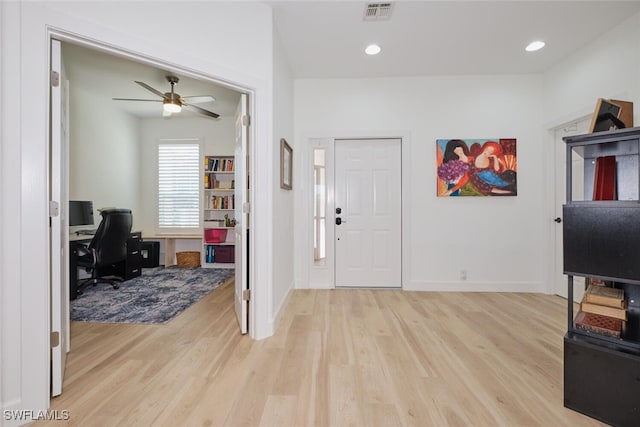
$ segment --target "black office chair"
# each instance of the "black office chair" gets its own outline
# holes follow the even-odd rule
[[[82,281],[77,288],[77,293],[82,295],[82,289],[91,284],[95,285],[102,282],[111,284],[113,289],[117,289],[124,278],[114,274],[118,272],[117,265],[123,263],[127,256],[127,241],[130,236],[132,225],[132,215],[130,209],[106,209],[101,211],[102,219],[94,236],[88,246],[82,246],[78,247],[77,265],[91,271],[91,278]]]

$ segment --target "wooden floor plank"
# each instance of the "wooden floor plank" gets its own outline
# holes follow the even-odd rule
[[[240,335],[233,310],[233,281],[211,293],[171,321],[162,325],[127,325],[72,323],[72,351],[69,355],[62,396],[53,399],[51,409],[70,411],[70,421],[37,422],[33,425],[124,426],[324,426],[599,426],[603,424],[563,407],[562,383],[563,337],[566,326],[566,303],[560,297],[526,293],[454,293],[356,289],[292,291],[273,337],[259,341]]]

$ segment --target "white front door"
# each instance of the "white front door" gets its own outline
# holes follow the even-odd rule
[[[68,261],[68,229],[66,225],[66,184],[67,122],[68,118],[66,80],[63,71],[61,55],[61,43],[56,40],[51,40],[51,70],[57,74],[57,78],[52,80],[50,87],[50,124],[49,181],[50,219],[50,299],[51,319],[50,324],[51,342],[51,396],[56,396],[62,394],[62,386],[68,348],[69,324],[69,294]]]
[[[556,224],[554,228],[555,232],[555,249],[554,284],[556,294],[565,298],[568,298],[567,276],[563,274],[563,243],[562,208],[566,201],[566,145],[562,137],[587,133],[590,122],[590,118],[578,121],[570,127],[556,129],[554,137],[555,165],[555,218]],[[585,282],[583,277],[574,277],[574,290],[573,294],[575,302],[580,302],[583,298],[585,287]]]
[[[246,334],[248,330],[248,301],[244,294],[248,289],[247,250],[244,244],[248,242],[247,234],[249,217],[247,210],[247,159],[248,127],[247,96],[243,94],[237,108],[235,118],[235,145],[234,172],[235,184],[234,217],[237,222],[235,226],[235,245],[234,249],[235,259],[235,311],[242,334]]]
[[[335,140],[335,267],[335,283],[337,287],[401,287],[401,139],[363,139],[361,140]]]

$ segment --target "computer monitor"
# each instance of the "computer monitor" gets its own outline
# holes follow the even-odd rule
[[[94,225],[93,205],[92,201],[69,201],[69,226],[77,226]]]

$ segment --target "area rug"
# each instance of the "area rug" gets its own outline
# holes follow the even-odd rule
[[[141,276],[121,283],[119,289],[115,290],[108,284],[104,283],[86,287],[76,300],[71,301],[70,310],[70,318],[74,321],[109,323],[144,323],[161,324],[167,322],[216,288],[228,281],[234,274],[234,269],[225,269],[160,267],[151,269],[144,269]]]

